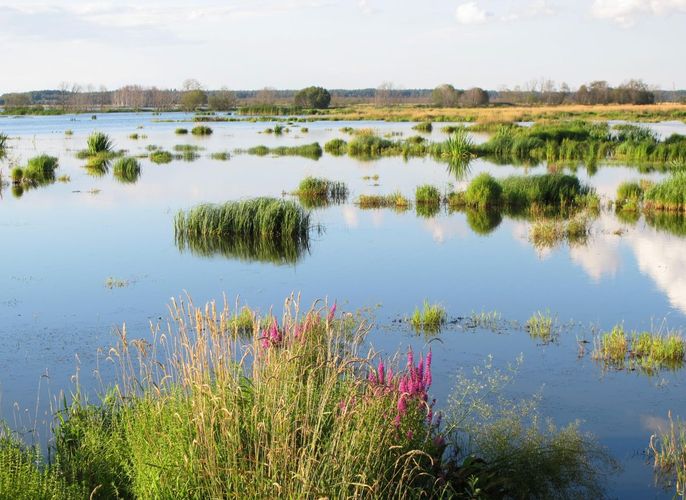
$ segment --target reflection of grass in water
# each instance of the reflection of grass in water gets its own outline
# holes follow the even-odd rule
[[[682,213],[675,213],[655,211],[649,211],[645,213],[645,220],[649,226],[653,227],[657,230],[667,232],[676,236],[682,237],[686,237],[686,216]]]
[[[650,436],[649,453],[655,459],[653,464],[658,484],[674,488],[677,496],[686,497],[686,423],[679,419],[675,422],[670,411],[669,416],[669,429],[658,429],[658,433]]]
[[[683,366],[686,354],[686,345],[682,336],[674,332],[661,333],[645,332],[627,334],[622,325],[617,325],[610,332],[606,332],[595,341],[595,348],[593,352],[593,358],[603,362],[606,366],[618,369],[638,369],[648,374],[653,374],[664,368],[672,370],[678,369]]]
[[[415,206],[417,217],[430,218],[434,217],[439,214],[441,207],[438,203],[434,204],[428,203],[417,203]]]
[[[466,216],[467,222],[472,231],[479,235],[484,236],[491,234],[500,224],[502,221],[502,214],[496,210],[480,210],[466,209]]]
[[[590,232],[590,219],[585,214],[581,214],[569,220],[553,218],[539,218],[533,224],[530,230],[530,238],[534,245],[539,248],[548,248],[553,247],[564,241],[569,243],[582,245],[586,243]]]
[[[278,263],[295,263],[308,250],[309,240],[309,213],[294,202],[267,198],[257,198],[236,202],[229,202],[222,205],[200,205],[186,212],[180,211],[175,218],[176,241],[180,249],[188,249],[197,254],[207,256],[216,254],[244,259]]]

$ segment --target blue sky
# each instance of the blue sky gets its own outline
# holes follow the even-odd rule
[[[686,39],[686,0],[264,0],[66,1],[0,0],[0,43],[3,48],[0,92],[56,87],[64,81],[114,88],[131,83],[178,88],[186,78],[195,78],[208,88],[261,88],[267,86],[293,89],[316,83],[331,88],[376,87],[384,81],[403,88],[430,87],[446,82],[462,88],[477,85],[493,89],[513,86],[545,78],[575,86],[593,79],[606,79],[613,85],[634,77],[663,88],[686,88],[686,68],[683,50]]]

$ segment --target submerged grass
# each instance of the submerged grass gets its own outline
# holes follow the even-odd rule
[[[180,211],[175,218],[175,230],[177,243],[180,248],[187,248],[196,253],[203,255],[221,254],[226,256],[280,263],[294,263],[309,246],[310,214],[294,202],[268,198],[257,198],[247,200],[227,203],[220,205],[200,205],[186,212]]]
[[[657,476],[658,482],[665,486],[674,488],[676,495],[682,497],[686,497],[686,423],[678,419],[674,421],[670,412],[668,416],[669,422],[669,429],[659,429],[657,434],[651,435],[649,446],[649,453],[654,458],[653,466]]]

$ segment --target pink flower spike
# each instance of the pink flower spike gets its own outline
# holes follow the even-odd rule
[[[423,381],[424,367],[424,362],[423,357],[420,353],[420,356],[417,371],[418,380]]]
[[[408,440],[412,440],[413,438],[413,433],[411,430],[407,432],[407,438]]]
[[[407,366],[411,369],[415,368],[414,367],[414,359],[412,349],[408,350],[407,361]]]
[[[398,401],[397,406],[398,413],[401,415],[405,414],[407,410],[407,407],[404,394],[403,396],[402,394]]]
[[[378,383],[382,385],[383,385],[385,380],[384,377],[385,368],[382,360],[381,360],[378,365]]]
[[[330,322],[331,322],[334,317],[336,311],[337,305],[335,301],[334,303],[330,310],[328,314],[327,321]]]

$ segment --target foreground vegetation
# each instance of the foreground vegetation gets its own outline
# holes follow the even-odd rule
[[[271,316],[240,321],[253,331],[247,344],[237,338],[239,312],[209,304],[198,309],[190,303],[172,302],[172,321],[164,336],[156,336],[152,344],[121,329],[119,344],[109,352],[119,376],[97,405],[87,404],[77,396],[58,413],[49,465],[5,430],[0,441],[0,485],[31,498],[298,498],[313,497],[548,498],[597,497],[602,494],[601,478],[613,465],[605,453],[573,424],[560,430],[540,427],[532,405],[491,407],[484,392],[492,395],[504,378],[485,374],[479,384],[462,376],[442,415],[438,415],[430,391],[432,384],[432,352],[420,356],[409,350],[404,361],[387,361],[372,352],[364,354],[360,348],[371,325],[361,316],[337,313],[335,305],[302,310],[294,299],[287,299],[281,319]]]

